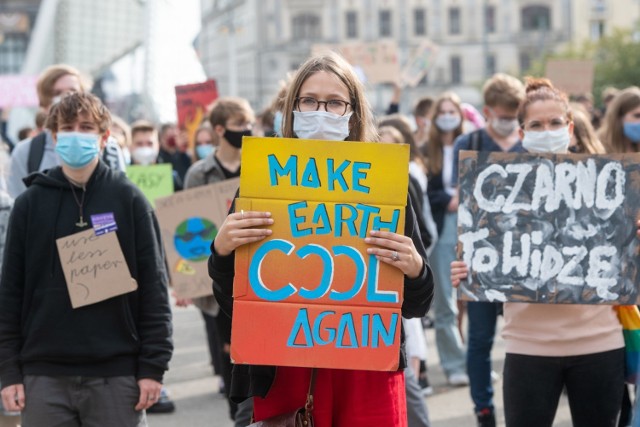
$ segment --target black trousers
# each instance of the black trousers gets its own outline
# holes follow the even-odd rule
[[[557,357],[530,356],[508,353],[505,360],[503,389],[506,425],[510,427],[552,427],[562,389],[566,387],[574,427],[616,427],[622,399],[624,380],[624,348],[610,351],[579,356]]]

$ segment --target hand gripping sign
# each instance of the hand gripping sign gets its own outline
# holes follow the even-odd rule
[[[590,304],[640,304],[637,282],[640,265],[639,240],[636,236],[638,214],[640,210],[640,154],[592,155],[561,155],[511,154],[462,151],[460,157],[460,204],[458,214],[458,254],[470,268],[469,280],[461,284],[459,291],[463,299],[475,301],[495,301]]]
[[[262,241],[238,248],[235,257],[234,307],[232,328],[231,355],[235,363],[268,365],[378,370],[395,370],[398,366],[404,276],[400,270],[380,262],[367,254],[364,239],[372,228],[403,233],[408,183],[408,146],[390,144],[263,138],[244,138],[239,197],[235,210],[270,211],[274,220],[272,235]]]

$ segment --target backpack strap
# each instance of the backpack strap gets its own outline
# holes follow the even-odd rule
[[[27,162],[27,167],[28,175],[39,170],[44,154],[45,147],[46,143],[46,132],[43,132],[31,139],[29,150]]]
[[[481,140],[481,129],[475,131],[470,134],[471,141],[470,146],[470,150],[476,151],[480,151],[482,141]]]

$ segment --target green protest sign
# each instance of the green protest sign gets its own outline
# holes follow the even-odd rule
[[[163,197],[174,194],[172,165],[168,164],[158,164],[146,166],[134,165],[127,167],[126,173],[128,177],[145,195],[151,204],[155,209],[155,198]]]

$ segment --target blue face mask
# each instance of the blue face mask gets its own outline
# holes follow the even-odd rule
[[[201,144],[203,145],[198,145],[195,147],[196,151],[196,153],[199,159],[203,159],[208,156],[208,155],[214,151],[214,149],[213,145],[207,144]]]
[[[283,137],[282,133],[283,115],[281,111],[276,111],[274,117],[274,122],[273,127],[274,133],[279,137]]]
[[[640,123],[626,123],[626,121],[623,125],[623,132],[625,136],[632,142],[636,144],[640,144]]]
[[[99,143],[100,135],[75,132],[59,132],[57,135],[57,142],[55,147],[55,151],[58,155],[64,164],[73,169],[79,169],[85,167],[95,159],[99,153]]]

